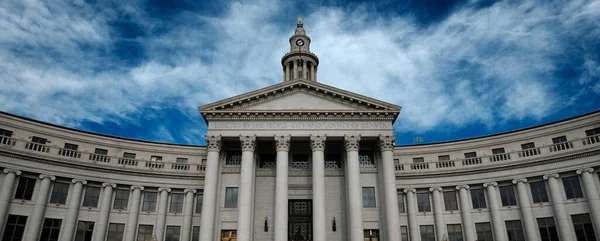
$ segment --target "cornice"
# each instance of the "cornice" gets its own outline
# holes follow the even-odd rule
[[[394,121],[397,116],[397,113],[386,111],[350,111],[314,110],[257,110],[255,111],[238,111],[234,112],[228,111],[223,111],[203,113],[204,118],[211,121],[266,121],[273,120],[277,121],[282,120],[292,121],[297,120],[301,121],[312,120],[320,121],[324,120],[333,121],[363,121],[367,120],[386,121]]]

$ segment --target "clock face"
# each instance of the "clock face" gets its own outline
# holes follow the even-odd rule
[[[299,46],[303,46],[304,45],[304,41],[302,39],[298,39],[296,42],[296,45]]]

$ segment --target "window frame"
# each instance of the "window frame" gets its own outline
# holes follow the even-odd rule
[[[546,183],[543,181],[538,181],[534,182],[530,182],[530,189],[533,203],[540,203],[549,202],[549,198],[546,186]],[[541,189],[541,188],[543,188],[543,193]]]
[[[225,192],[225,198],[224,208],[238,208],[238,201],[239,191],[238,187],[226,187]]]
[[[577,240],[580,240],[580,238],[584,238],[582,239],[588,241],[596,240],[595,238],[595,234],[596,230],[594,230],[593,224],[590,216],[589,213],[585,213],[581,214],[571,215],[571,218],[574,229],[574,233],[576,237]]]
[[[402,190],[397,190],[397,195],[399,211],[401,213],[405,213],[406,211],[405,196]]]
[[[431,201],[430,197],[429,192],[418,192],[416,193],[418,212],[431,212]],[[420,195],[421,197],[426,196],[427,198],[427,202],[419,200]],[[424,210],[420,209],[423,207]],[[421,205],[424,204],[424,206]],[[426,208],[428,209],[425,209]]]
[[[463,241],[464,239],[462,231],[462,225],[460,224],[447,224],[447,232],[448,240],[451,241]]]
[[[4,228],[4,232],[2,235],[2,241],[21,241],[23,238],[26,230],[25,229],[28,220],[28,216],[18,215],[9,214],[6,220],[6,223]],[[12,232],[6,232],[11,228],[12,228]],[[7,234],[11,234],[9,238],[7,238]]]
[[[498,189],[500,193],[501,203],[503,207],[519,206],[518,205],[518,204],[515,191],[514,189],[515,189],[513,185],[502,185],[504,186],[499,186]],[[511,191],[511,195],[507,196],[506,199],[508,203],[507,205],[504,200],[505,200],[504,194],[509,194],[503,191],[504,190],[508,190],[509,187]],[[514,201],[514,205],[513,203]]]
[[[362,187],[362,194],[363,208],[375,208],[377,207],[376,202],[376,194],[375,187]]]
[[[123,223],[109,223],[106,233],[106,237],[105,241],[123,241],[125,230],[125,224]]]
[[[96,208],[98,207],[101,189],[99,186],[87,185],[85,188],[83,200],[81,206],[84,207],[92,207]],[[96,191],[97,195],[98,196],[90,196],[90,189]]]
[[[181,226],[171,225],[167,225],[165,229],[165,234],[164,241],[180,241],[181,239],[181,234],[182,230]],[[173,237],[169,237],[170,235],[174,235]]]
[[[148,224],[139,224],[138,227],[136,234],[136,241],[144,241],[151,240],[153,239],[154,225]],[[144,231],[144,233],[140,233],[143,231]],[[139,236],[142,235],[144,236]],[[139,239],[142,238],[141,240]],[[149,231],[148,229],[149,227]]]
[[[539,230],[540,234],[541,241],[559,241],[559,237],[557,227],[555,223],[555,221],[553,217],[546,217],[542,218],[536,218],[537,225]],[[546,237],[543,236],[546,235]]]
[[[471,198],[473,209],[482,209],[487,208],[487,206],[485,192],[484,188],[473,188],[471,189],[470,190]]]
[[[54,182],[51,194],[49,201],[50,204],[60,204],[65,205],[67,200],[70,187],[70,183],[60,182],[56,181],[58,182]],[[63,190],[59,188],[60,189],[57,189],[57,185],[59,186],[64,185],[63,188],[65,187],[67,188]],[[66,189],[66,192],[59,192],[61,191],[65,191]]]
[[[584,194],[581,185],[581,181],[579,180],[579,176],[567,176],[569,177],[564,177],[560,178],[562,179],[563,186],[565,193],[567,199],[571,199],[584,198]],[[573,184],[577,184],[576,186]]]
[[[150,191],[144,191],[144,199],[142,203],[142,211],[149,212],[154,212],[156,211],[156,207],[158,195],[158,192]],[[149,200],[148,197],[148,195],[153,195],[154,199],[153,200]],[[151,209],[148,208],[152,207],[151,208]]]
[[[34,192],[37,179],[21,176],[19,179],[16,190],[14,194],[14,199],[23,200],[32,200],[33,194]]]
[[[197,213],[202,213],[203,197],[203,191],[201,188],[196,195],[195,210],[194,212]]]
[[[123,210],[127,210],[128,206],[128,203],[130,194],[130,190],[122,189],[115,189],[114,200],[113,205],[113,209]]]
[[[506,222],[505,220],[505,225],[507,232],[508,237],[508,241],[526,241],[522,223],[521,220],[507,220]],[[514,239],[511,237],[515,237]]]
[[[59,240],[59,236],[62,224],[62,219],[44,218],[44,221],[42,225],[42,229],[40,235],[39,241],[57,241]]]
[[[169,212],[172,213],[183,213],[183,208],[185,196],[184,193],[171,193],[171,195],[169,203]]]
[[[92,241],[94,237],[93,238],[93,233],[95,225],[95,222],[91,221],[87,221],[79,220],[77,223],[74,237],[74,241]]]
[[[447,191],[443,191],[442,194],[444,202],[444,210],[447,211],[455,211],[459,210],[458,200],[457,196],[457,192],[454,190],[449,190]],[[448,198],[454,198],[452,199],[448,200],[450,199]]]
[[[477,238],[478,241],[493,241],[494,239],[491,224],[490,222],[483,222],[481,223],[475,223],[476,234]]]
[[[419,231],[421,239],[421,241],[436,241],[434,225],[420,225],[419,227]]]

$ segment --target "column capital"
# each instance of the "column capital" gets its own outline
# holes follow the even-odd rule
[[[470,186],[468,185],[458,185],[457,187],[456,185],[456,190],[465,189],[465,190],[469,190]]]
[[[558,179],[560,175],[557,173],[553,173],[551,174],[547,174],[543,175],[543,179],[546,180],[551,179],[549,178],[553,178]]]
[[[80,183],[84,185],[88,184],[87,183],[87,181],[82,179],[72,179],[72,181],[71,181],[73,184]]]
[[[221,135],[215,136],[210,136],[207,135],[206,134],[205,139],[207,143],[207,149],[210,153],[211,151],[215,152],[219,152],[221,148],[222,144],[222,142]]]
[[[158,187],[158,192],[164,192],[162,191],[171,192],[171,189],[167,187],[160,187],[159,189]]]
[[[498,186],[498,183],[496,182],[487,182],[482,185],[486,188],[489,186],[496,187]]]
[[[188,194],[186,193],[190,192],[195,194],[197,191],[196,189],[188,188],[184,190],[184,194]]]
[[[21,175],[22,172],[19,170],[6,168],[6,169],[3,170],[3,173],[7,174],[11,173],[15,173],[15,175]]]
[[[251,135],[244,136],[240,135],[241,147],[242,151],[254,151],[256,146],[256,135]]]
[[[289,152],[290,147],[291,145],[290,143],[291,139],[291,135],[286,135],[288,136],[283,135],[279,136],[275,135],[274,138],[275,139],[276,151],[282,151]]]
[[[414,188],[408,188],[403,190],[405,194],[406,193],[411,192],[413,193],[416,193],[416,189]]]
[[[592,173],[594,172],[594,169],[590,167],[591,168],[587,168],[579,169],[575,172],[579,175],[580,175],[585,172]]]
[[[131,186],[131,190],[140,189],[138,190],[142,191],[144,190],[144,186],[134,185],[135,186]]]
[[[383,152],[384,151],[393,151],[395,140],[396,139],[395,135],[389,135],[385,136],[381,135],[380,134],[378,142],[380,150]]]
[[[442,187],[438,187],[440,186],[436,187],[430,187],[429,190],[430,192],[439,191],[437,192],[442,192],[443,188],[442,190]]]
[[[40,174],[39,176],[40,180],[41,178],[42,180],[47,178],[51,180],[52,181],[56,180],[56,177],[51,175],[45,174]]]
[[[326,142],[326,135],[310,135],[310,146],[313,152],[314,151],[323,151],[325,150]]]
[[[520,178],[512,180],[513,185],[514,184],[518,184],[520,182],[525,184],[526,182],[527,184],[527,179],[525,178]]]
[[[114,183],[102,183],[102,187],[106,187],[105,188],[109,186],[113,188],[113,189],[116,188],[117,185]]]
[[[348,136],[349,135],[345,135],[344,138],[345,147],[346,151],[357,151],[359,150],[361,137],[360,135],[355,135],[357,136],[352,135]]]

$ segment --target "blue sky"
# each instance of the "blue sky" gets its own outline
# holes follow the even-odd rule
[[[147,140],[202,145],[206,126],[197,110],[198,106],[277,83],[283,79],[279,58],[289,50],[287,40],[293,33],[297,16],[303,16],[305,29],[313,41],[310,49],[320,57],[319,82],[403,106],[402,112],[395,126],[398,144],[411,144],[415,136],[422,136],[425,142],[437,142],[485,135],[538,125],[598,110],[600,106],[600,1],[493,1],[489,0],[437,1],[430,0],[398,1],[284,1],[268,0],[234,1],[102,1],[4,0],[0,5],[0,110],[56,124],[99,133]]]

